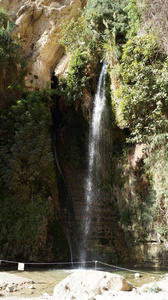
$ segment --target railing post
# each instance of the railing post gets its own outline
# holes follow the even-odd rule
[[[97,268],[97,261],[95,261],[95,271]]]

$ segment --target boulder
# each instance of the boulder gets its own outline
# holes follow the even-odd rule
[[[99,295],[103,295],[107,292],[112,291],[116,292],[121,291],[131,291],[133,287],[129,282],[127,282],[125,278],[117,274],[112,274],[112,273],[93,270],[85,271],[76,271],[60,282],[54,289],[54,300],[73,299],[83,299],[81,300],[88,299],[94,299],[95,296]]]

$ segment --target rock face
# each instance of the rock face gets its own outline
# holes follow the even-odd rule
[[[54,292],[54,298],[58,300],[69,299],[94,299],[94,296],[101,295],[105,295],[106,292],[113,291],[131,291],[133,287],[130,283],[125,280],[125,278],[119,275],[105,272],[90,270],[88,271],[77,271],[69,276],[63,280],[55,287]]]
[[[28,88],[44,87],[47,81],[50,81],[54,70],[64,53],[64,49],[60,44],[58,40],[58,33],[60,24],[69,20],[73,17],[77,17],[80,15],[80,11],[86,3],[86,0],[59,0],[55,1],[49,0],[29,0],[25,1],[23,0],[19,1],[15,0],[2,0],[0,4],[11,14],[12,14],[16,25],[13,31],[14,38],[19,38],[21,47],[26,55],[28,65],[27,68],[28,71],[26,79],[26,84]]]

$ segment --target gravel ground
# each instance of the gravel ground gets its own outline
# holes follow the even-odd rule
[[[13,285],[17,287],[19,289],[23,289],[23,294],[19,293],[19,295],[15,294],[18,292],[5,292],[4,286],[0,291],[0,295],[2,299],[9,300],[62,300],[50,295],[46,293],[39,297],[35,297],[30,291],[26,293],[26,288],[31,289],[35,283],[30,279],[26,279],[26,278],[5,272],[0,272],[0,286],[3,286],[3,284]],[[133,291],[129,292],[108,292],[108,291],[103,295],[97,295],[96,297],[88,299],[87,300],[112,300],[110,299],[117,300],[168,300],[168,278],[164,278],[166,279],[156,282],[158,283],[152,283],[156,286],[157,285],[161,289],[157,292],[149,292],[150,287],[148,284],[148,288],[145,289],[149,291],[148,292],[144,292],[143,293],[142,288],[133,289]],[[79,300],[85,300],[85,299],[80,298],[82,299],[76,299]],[[72,299],[68,299],[66,300],[70,300]]]

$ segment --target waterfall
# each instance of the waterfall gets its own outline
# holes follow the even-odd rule
[[[97,177],[99,172],[101,161],[100,148],[101,126],[101,121],[103,112],[105,108],[106,97],[105,92],[105,80],[107,68],[107,64],[108,63],[104,62],[102,68],[99,79],[97,89],[94,99],[93,109],[92,120],[90,127],[89,139],[88,160],[88,168],[86,181],[85,186],[85,211],[83,224],[83,228],[84,232],[83,235],[83,239],[80,259],[85,262],[86,256],[87,240],[89,235],[92,215],[92,204],[94,200],[98,197],[99,191],[98,187],[96,185]],[[98,214],[96,217],[98,218]]]

